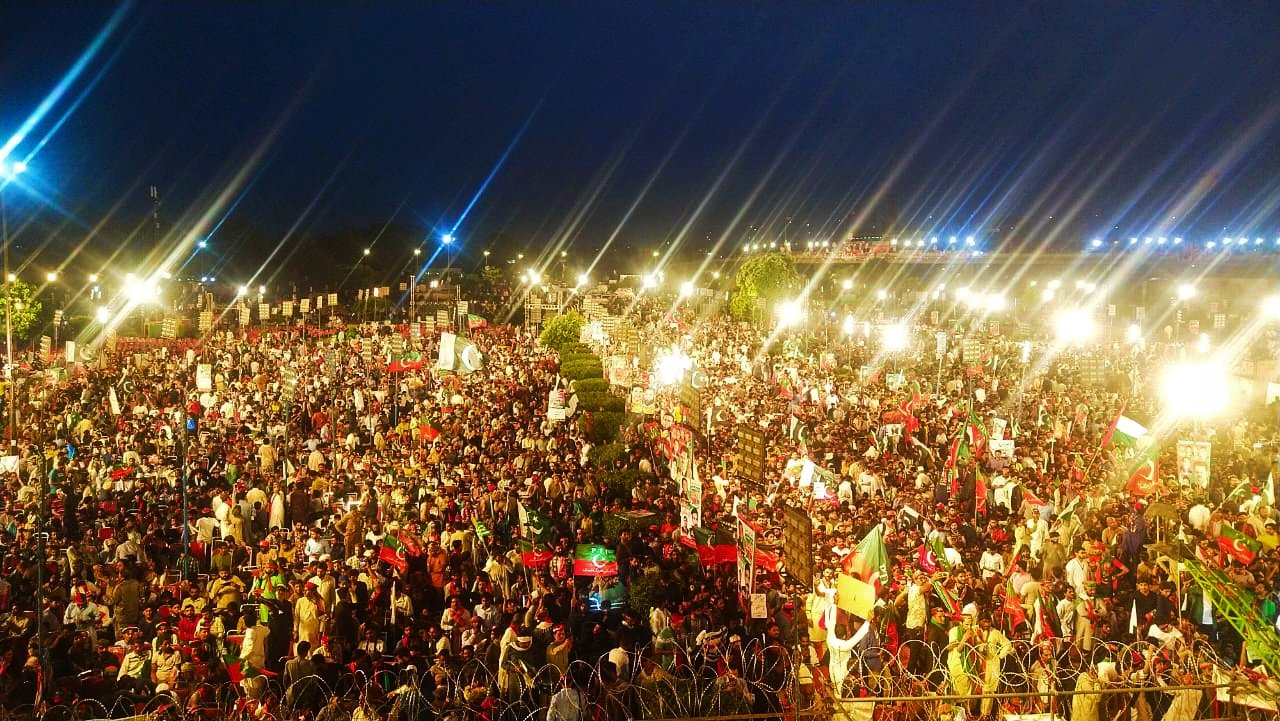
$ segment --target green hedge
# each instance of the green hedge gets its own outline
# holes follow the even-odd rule
[[[613,497],[624,499],[628,501],[631,499],[631,489],[641,481],[653,476],[636,468],[626,468],[619,470],[611,470],[602,472],[599,477],[601,482]]]
[[[612,469],[618,461],[628,457],[628,449],[623,443],[615,442],[594,446],[588,453],[588,461],[598,468],[606,470]]]
[[[591,393],[577,392],[578,406],[583,411],[622,413],[625,409],[625,400],[605,392],[597,392]]]
[[[562,358],[567,355],[575,354],[582,355],[580,354],[594,355],[591,349],[588,345],[577,342],[571,342],[555,348]]]
[[[564,365],[583,362],[589,362],[599,364],[602,362],[599,357],[591,353],[575,353],[561,354],[560,358],[560,362],[562,366]]]
[[[574,391],[580,395],[584,393],[600,393],[607,392],[609,388],[608,382],[603,379],[589,378],[579,380],[574,382]]]
[[[560,375],[569,380],[574,381],[586,379],[603,379],[603,367],[597,360],[594,364],[584,361],[570,364],[565,364],[560,367]]]
[[[609,443],[618,440],[626,417],[624,413],[616,412],[590,412],[579,417],[580,428],[591,442],[595,444]]]

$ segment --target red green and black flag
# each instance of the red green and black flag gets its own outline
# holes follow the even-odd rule
[[[389,535],[384,537],[382,546],[379,553],[379,560],[386,562],[394,568],[398,572],[402,574],[406,572],[408,564],[405,550],[403,545],[398,538]]]
[[[468,314],[466,322],[468,329],[475,329],[488,327],[487,321],[484,317],[474,314]]]
[[[615,552],[600,545],[588,544],[578,544],[576,548],[574,566],[574,575],[579,576],[602,576],[617,575],[618,569]]]
[[[398,354],[392,354],[389,361],[387,370],[390,372],[399,372],[411,370],[421,370],[423,366],[423,362],[422,355],[416,351],[408,351]]]
[[[544,546],[538,545],[525,541],[519,541],[522,563],[525,567],[534,568],[547,565],[554,556],[553,552],[549,550]]]
[[[1243,564],[1247,565],[1255,559],[1262,543],[1225,523],[1221,525],[1220,532],[1217,542],[1219,549],[1232,558]]]

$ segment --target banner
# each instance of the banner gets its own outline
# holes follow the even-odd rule
[[[443,332],[440,337],[440,342],[437,368],[448,370],[453,370],[455,362],[455,350],[456,334],[448,332]]]
[[[991,439],[988,444],[988,448],[993,455],[1000,455],[1006,458],[1012,458],[1015,450],[1015,441],[1012,439]]]
[[[739,516],[738,521],[739,530],[738,549],[738,575],[740,592],[748,596],[754,592],[755,562],[756,556],[756,529]]]
[[[1187,485],[1197,488],[1207,488],[1209,484],[1211,457],[1211,442],[1207,441],[1178,440],[1177,447],[1178,479],[1180,485]]]

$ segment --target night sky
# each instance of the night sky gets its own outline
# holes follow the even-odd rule
[[[138,2],[128,5],[82,2],[6,2],[0,10],[0,133],[11,138],[96,40],[104,42],[10,156],[31,159],[19,190],[6,190],[11,222],[31,248],[51,222],[63,240],[103,249],[146,221],[149,184],[161,187],[164,229],[173,238],[204,222],[221,253],[246,251],[244,237],[272,238],[294,262],[320,234],[363,248],[388,222],[428,241],[453,227],[468,253],[485,246],[564,244],[586,254],[616,235],[614,251],[677,242],[682,250],[731,249],[752,235],[806,239],[907,228],[996,238],[1016,233],[1075,247],[1086,233],[1215,235],[1227,230],[1280,236],[1280,2],[1149,3],[735,2]]]

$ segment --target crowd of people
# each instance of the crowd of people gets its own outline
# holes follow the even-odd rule
[[[932,354],[935,327],[918,328],[915,352],[885,356],[871,339],[801,332],[784,341],[743,322],[652,312],[639,331],[646,347],[684,353],[704,375],[696,419],[657,390],[653,415],[629,414],[616,439],[597,438],[590,421],[549,417],[548,393],[566,386],[557,354],[528,329],[502,325],[471,330],[485,367],[444,372],[427,363],[388,369],[389,338],[411,335],[404,325],[212,334],[186,352],[169,345],[102,352],[99,362],[57,376],[32,373],[9,397],[15,434],[3,467],[0,706],[92,717],[85,709],[171,708],[214,715],[230,707],[251,718],[347,718],[375,705],[405,718],[545,718],[549,721],[687,716],[696,713],[777,713],[842,698],[947,695],[951,712],[993,718],[1006,711],[1052,711],[1079,721],[1133,711],[1138,719],[1197,719],[1214,697],[1198,688],[1218,669],[1238,666],[1256,675],[1267,649],[1250,648],[1217,606],[1227,592],[1275,635],[1280,584],[1274,499],[1276,415],[1260,407],[1211,426],[1164,429],[1155,485],[1130,484],[1137,451],[1112,439],[1116,419],[1161,416],[1148,382],[1173,346],[1096,349],[1020,358],[1020,345],[986,337],[981,358],[964,357],[958,333],[940,358]],[[704,532],[733,543],[742,521],[757,529],[763,558],[750,581],[762,603],[743,593],[737,558],[695,553]],[[781,562],[784,509],[802,507],[813,522],[813,583],[805,585]],[[1212,433],[1212,473],[1206,487],[1180,483],[1172,439]],[[764,476],[746,479],[732,463],[741,426],[762,428],[768,438]],[[697,534],[680,510],[689,479],[671,470],[687,453],[703,482]],[[874,588],[874,603],[855,612],[838,590],[850,577]],[[1171,690],[1055,700],[1053,692],[1126,686]],[[606,547],[617,568],[574,569],[582,547]],[[1232,581],[1228,589],[1201,588],[1178,555]],[[598,337],[589,346],[604,359],[641,354]],[[1081,377],[1084,358],[1101,358],[1109,371],[1101,383]],[[1246,555],[1222,550],[1229,529],[1245,537]],[[422,356],[435,359],[438,339],[427,335]],[[806,460],[824,470],[821,483],[803,469]],[[1011,700],[982,695],[1025,691]]]

